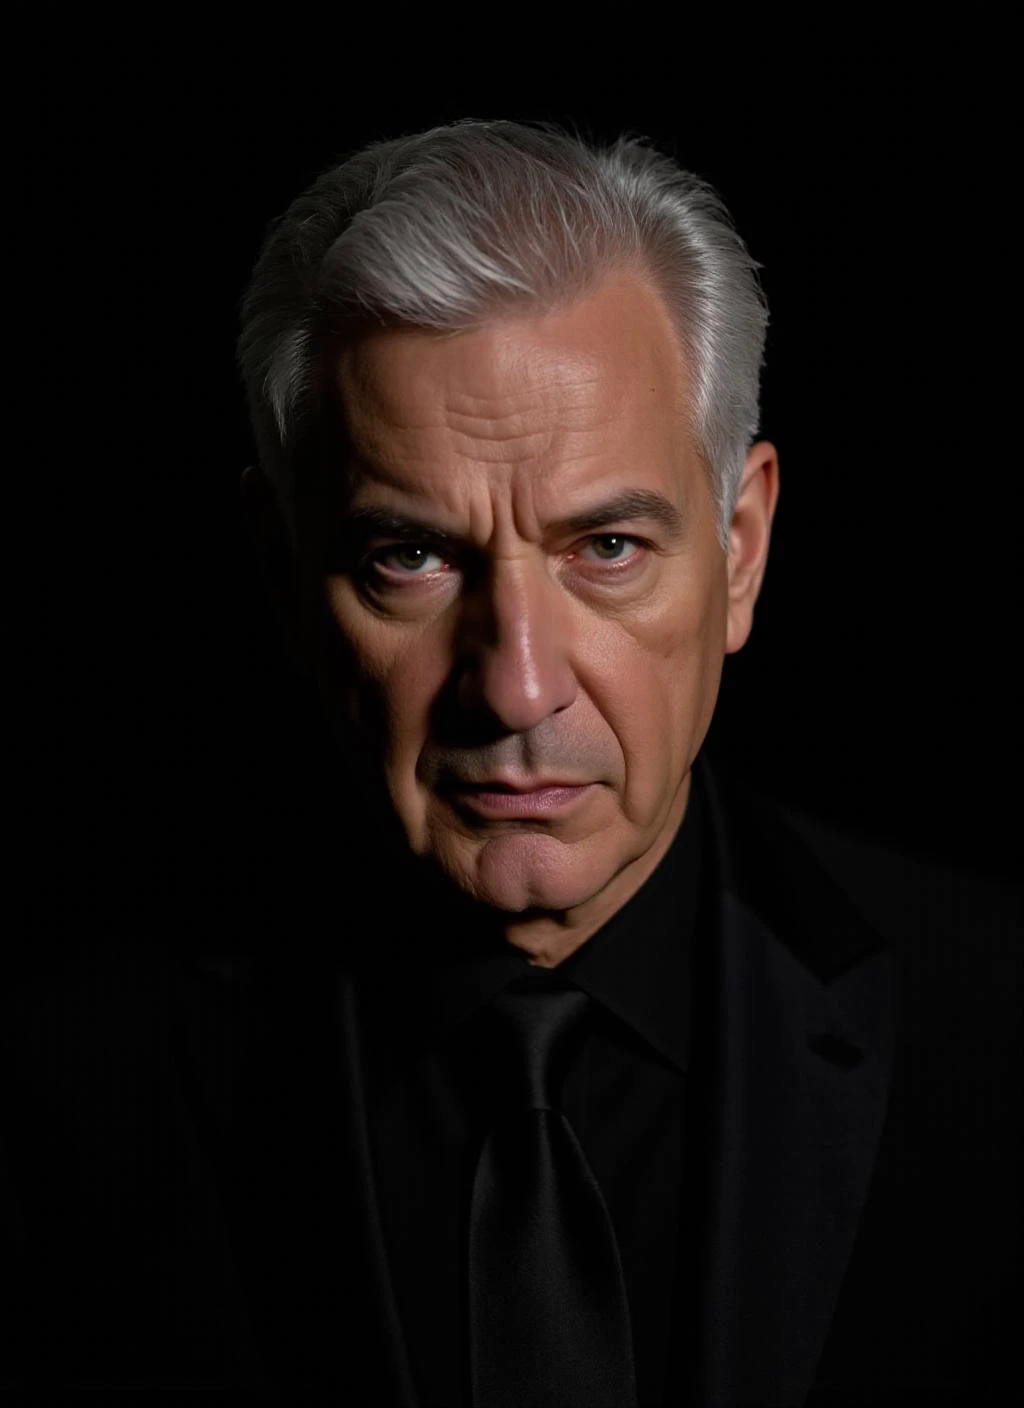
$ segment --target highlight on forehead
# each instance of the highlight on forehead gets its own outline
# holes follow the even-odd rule
[[[455,346],[425,329],[378,329],[339,350],[335,364],[336,410],[351,455],[371,477],[403,489],[397,466],[442,464],[454,450],[456,460],[468,452],[482,463],[507,463],[519,456],[533,458],[535,445],[550,444],[552,453],[575,457],[599,444],[609,460],[668,453],[649,444],[652,435],[694,448],[688,367],[658,293],[642,280],[622,272],[585,301],[533,318],[496,319],[462,335]]]

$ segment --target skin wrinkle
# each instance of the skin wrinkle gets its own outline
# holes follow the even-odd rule
[[[486,435],[489,421],[499,426],[505,421],[527,414],[539,407],[555,406],[562,417],[576,410],[587,409],[600,395],[600,379],[596,376],[574,376],[570,382],[551,381],[532,385],[527,395],[514,399],[512,404],[504,408],[501,400],[489,395],[453,391],[446,397],[446,411],[455,418],[483,421],[482,431]]]
[[[710,484],[688,426],[688,378],[667,313],[654,291],[635,277],[619,275],[576,304],[531,317],[498,318],[453,338],[413,329],[371,331],[343,351],[336,379],[352,457],[338,469],[348,488],[340,514],[364,507],[436,523],[458,540],[454,551],[424,543],[444,568],[366,578],[347,568],[326,573],[327,626],[351,663],[346,685],[328,704],[344,738],[361,728],[381,758],[385,796],[410,849],[484,907],[482,913],[535,962],[550,967],[578,947],[640,887],[667,849],[686,809],[690,767],[711,720],[724,654],[744,644],[761,581],[777,490],[777,466],[772,446],[754,446],[748,458],[727,556],[718,544]],[[446,776],[477,782],[509,769],[521,776],[592,783],[571,814],[542,820],[489,822],[461,813],[444,786]],[[679,512],[681,531],[645,516],[602,527],[642,545],[618,573],[594,556],[590,534],[563,540],[549,526],[632,489],[660,494]]]
[[[633,489],[602,500],[567,516],[540,526],[537,534],[551,546],[561,538],[580,537],[613,529],[617,522],[649,521],[659,525],[673,542],[681,541],[685,531],[684,515],[666,499],[653,491]],[[350,553],[358,551],[374,538],[410,542],[430,541],[452,551],[478,550],[469,539],[460,539],[458,533],[443,523],[432,505],[421,511],[418,507],[414,514],[364,506],[353,506],[345,512],[347,521],[342,537]]]

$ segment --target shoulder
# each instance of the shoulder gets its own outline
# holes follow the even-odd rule
[[[734,893],[828,990],[877,954],[890,974],[884,1001],[891,1006],[894,1061],[880,1168],[902,1209],[903,1190],[912,1185],[921,1197],[945,1178],[949,1200],[973,1199],[983,1172],[989,1183],[985,1197],[1005,1208],[1020,1129],[1022,1066],[1021,1022],[1024,970],[1020,896],[991,879],[894,846],[763,795],[732,778],[716,787],[716,804],[733,868]]]
[[[925,927],[932,931],[988,936],[997,949],[1003,948],[1007,957],[1020,951],[1022,911],[1021,895],[994,878],[916,851],[828,822],[793,807],[776,803],[774,809],[780,823],[797,835],[818,863],[844,887],[868,920],[884,932],[895,927],[892,937]]]
[[[745,902],[764,916],[776,931],[803,930],[812,945],[814,929],[841,911],[897,953],[904,979],[936,994],[942,989],[969,1007],[972,993],[984,993],[993,1017],[1015,1025],[1020,1004],[1024,937],[1022,894],[995,879],[822,818],[755,789],[741,777],[716,766],[710,780],[736,886]]]
[[[943,928],[969,923],[972,928],[1004,936],[1007,949],[1019,949],[1024,907],[1020,891],[997,879],[908,846],[895,844],[852,826],[827,819],[768,794],[716,761],[713,770],[706,768],[724,820],[730,846],[737,854],[744,878],[762,874],[770,863],[785,872],[811,863],[841,889],[882,934],[907,921],[921,921]]]

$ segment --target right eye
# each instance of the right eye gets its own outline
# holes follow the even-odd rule
[[[371,566],[383,579],[407,577],[426,576],[441,570],[446,570],[449,564],[439,553],[426,544],[409,542],[393,545],[376,551],[369,560]]]

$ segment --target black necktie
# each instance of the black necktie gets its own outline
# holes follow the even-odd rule
[[[512,1102],[485,1139],[475,1175],[469,1225],[469,1341],[473,1408],[635,1408],[636,1394],[628,1303],[617,1243],[604,1199],[574,1131],[558,1107],[559,1089],[575,1037],[579,1040],[590,999],[547,975],[548,983],[517,984],[493,1000],[493,1033],[512,1069]]]

